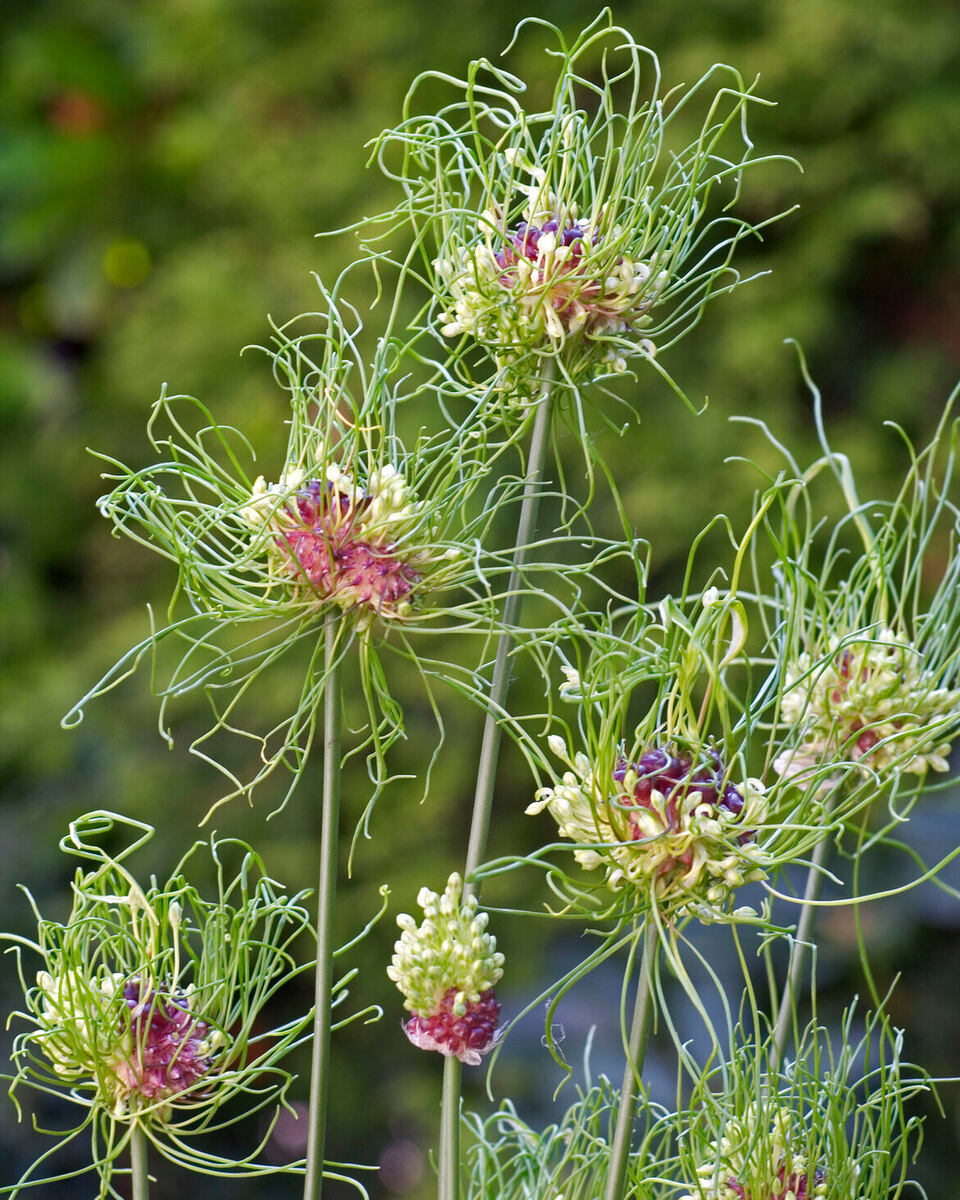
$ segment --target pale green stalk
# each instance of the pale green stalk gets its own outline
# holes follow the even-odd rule
[[[811,942],[817,906],[823,878],[823,870],[829,847],[829,839],[825,835],[815,846],[807,874],[802,904],[796,932],[791,945],[786,981],[781,997],[773,1038],[772,1059],[778,1067],[782,1060],[799,989],[808,946]],[[829,806],[824,815],[829,814]]]
[[[130,1138],[130,1149],[132,1190],[131,1195],[133,1200],[149,1200],[149,1181],[147,1157],[147,1144],[145,1135],[140,1124],[136,1122],[132,1128]]]
[[[625,1068],[603,1200],[622,1200],[625,1191],[628,1162],[639,1100],[639,1081],[644,1063],[652,1013],[652,978],[653,960],[659,944],[659,930],[655,922],[648,919],[645,932],[641,964],[628,1047],[628,1056]]]
[[[551,396],[555,365],[551,358],[545,367],[542,388],[533,428],[511,572],[502,619],[503,628],[499,636],[478,764],[475,794],[464,876],[464,895],[476,894],[480,888],[470,882],[470,876],[483,861],[488,836],[502,729],[501,718],[510,684],[511,654],[514,639],[510,630],[516,627],[520,617],[523,599],[523,570],[536,529],[543,473],[549,440],[553,406]]]
[[[303,1200],[320,1200],[323,1183],[323,1163],[329,1079],[329,1063],[334,944],[333,917],[337,875],[341,757],[341,684],[337,642],[340,629],[340,615],[331,611],[325,620],[325,656],[323,770],[322,810],[317,915],[317,955],[307,1153]]]
[[[441,1105],[441,1120],[439,1144],[439,1163],[438,1200],[459,1200],[460,1190],[460,1117],[461,1063],[455,1056],[449,1055],[444,1060],[443,1086]]]
[[[509,688],[513,637],[510,631],[519,622],[523,598],[523,570],[536,529],[543,474],[549,441],[552,412],[551,392],[555,364],[551,358],[545,367],[541,392],[532,432],[511,571],[496,654],[478,764],[475,795],[464,875],[464,896],[479,893],[479,886],[470,882],[470,875],[483,862],[489,829],[502,729],[500,720]],[[439,1141],[439,1200],[457,1200],[459,1192],[460,1155],[459,1150],[460,1062],[449,1055],[444,1064],[442,1111]]]

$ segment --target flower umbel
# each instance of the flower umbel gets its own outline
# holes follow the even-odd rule
[[[830,761],[856,763],[862,777],[897,766],[900,770],[922,776],[929,769],[945,773],[951,744],[934,740],[928,731],[949,716],[960,717],[960,691],[937,686],[938,677],[925,669],[923,655],[911,642],[890,629],[883,629],[871,637],[834,637],[823,655],[804,653],[788,668],[780,716],[803,733],[799,745],[785,750],[773,764],[780,777],[789,779],[808,777]]]
[[[711,1157],[696,1169],[703,1189],[697,1194],[683,1195],[679,1200],[821,1200],[829,1195],[825,1172],[819,1167],[810,1168],[804,1154],[796,1149],[797,1140],[792,1131],[792,1119],[790,1114],[777,1110],[767,1138],[756,1137],[756,1123],[763,1118],[760,1108],[754,1104],[742,1119],[731,1118],[721,1138],[710,1145]],[[759,1185],[741,1183],[739,1176],[748,1177],[751,1181],[762,1175],[765,1181]],[[758,1156],[765,1160],[762,1164],[755,1162]]]
[[[588,870],[604,868],[607,885],[616,891],[630,885],[653,892],[659,905],[724,908],[733,891],[746,881],[764,878],[764,854],[755,840],[755,827],[766,820],[766,799],[763,784],[751,778],[735,786],[715,750],[700,762],[675,747],[650,746],[632,762],[620,751],[609,774],[580,753],[571,759],[562,738],[553,736],[549,746],[569,767],[554,787],[542,789],[526,811],[532,815],[547,808],[556,821],[561,836],[586,845],[574,852],[578,862]]]
[[[498,250],[490,232],[477,244],[461,251],[459,262],[438,259],[437,268],[446,281],[452,302],[452,311],[442,315],[442,333],[449,338],[468,332],[484,343],[508,345],[522,336],[561,345],[568,336],[579,335],[584,342],[631,332],[648,324],[646,316],[668,279],[665,271],[654,274],[650,265],[615,252],[613,259],[605,248],[603,231],[591,228],[591,222],[546,213],[537,224],[529,210],[515,228],[498,235],[503,244]],[[611,351],[604,354],[615,370],[625,370],[626,360],[620,353]],[[544,171],[534,167],[535,177],[544,182]],[[640,347],[652,353],[654,344],[648,341]]]
[[[492,515],[516,490],[512,480],[500,485],[490,479],[484,420],[473,414],[453,432],[420,428],[410,444],[397,434],[400,408],[417,393],[401,394],[409,362],[395,340],[380,340],[372,367],[359,357],[356,344],[361,327],[349,308],[324,292],[326,310],[281,331],[272,358],[275,377],[287,392],[288,441],[275,473],[258,476],[262,457],[237,429],[218,423],[204,405],[187,397],[160,397],[148,426],[154,459],[140,470],[112,462],[112,489],[99,506],[119,531],[176,563],[178,576],[168,617],[108,671],[66,718],[68,724],[81,720],[86,700],[112,688],[148,654],[162,664],[154,677],[164,709],[189,692],[206,693],[214,716],[191,748],[222,773],[229,787],[216,803],[253,791],[278,769],[291,775],[281,806],[298,783],[314,740],[329,663],[324,644],[326,621],[337,628],[336,662],[350,652],[358,662],[367,721],[355,724],[355,750],[369,750],[378,783],[363,823],[388,775],[385,754],[403,731],[403,709],[390,694],[381,655],[388,648],[407,658],[414,652],[405,634],[442,625],[487,636],[498,596],[493,576],[507,573],[481,546]],[[219,748],[237,735],[255,752],[238,771]],[[286,682],[258,693],[258,680],[277,671]]]
[[[922,1117],[910,1114],[910,1101],[930,1088],[925,1074],[902,1059],[902,1032],[891,1027],[883,1011],[860,1013],[852,1005],[830,1029],[814,1023],[796,1029],[797,1038],[787,1059],[763,1029],[732,1029],[724,1061],[703,1071],[693,1085],[688,1107],[671,1117],[678,1161],[669,1170],[678,1182],[668,1193],[678,1200],[866,1200],[902,1195],[921,1140]]]
[[[189,1139],[216,1123],[229,1125],[282,1099],[291,1080],[280,1061],[309,1024],[309,1013],[272,1029],[264,1018],[267,1003],[284,984],[301,973],[289,949],[311,926],[298,896],[284,896],[263,872],[259,859],[241,843],[213,840],[209,848],[218,868],[239,850],[239,875],[230,882],[221,880],[217,897],[207,901],[183,878],[182,870],[200,843],[180,862],[167,882],[142,888],[121,861],[153,836],[151,827],[99,811],[76,820],[61,845],[67,852],[100,865],[74,876],[72,910],[64,923],[39,919],[36,942],[23,940],[43,961],[31,987],[21,966],[25,1009],[17,1015],[31,1026],[16,1037],[13,1054],[16,1071],[11,1094],[29,1085],[83,1109],[85,1120],[65,1139],[83,1132],[93,1140],[95,1169],[107,1196],[111,1173],[135,1126],[143,1128],[156,1146],[168,1146],[181,1164],[217,1165],[218,1172],[258,1173],[272,1168],[255,1162],[255,1155],[236,1163],[191,1149]],[[95,840],[121,824],[141,836],[113,858]]]
[[[614,22],[608,9],[571,41],[547,21],[521,22],[514,40],[534,29],[556,41],[546,50],[557,62],[556,83],[541,109],[523,107],[526,84],[484,59],[471,63],[463,80],[444,74],[439,80],[454,93],[441,111],[416,112],[422,85],[438,83],[432,71],[416,80],[407,97],[404,122],[381,135],[377,154],[383,171],[405,187],[406,203],[385,219],[411,221],[427,258],[426,277],[435,294],[440,333],[447,338],[469,335],[491,355],[508,404],[528,402],[545,357],[563,358],[558,375],[569,385],[626,368],[628,357],[653,358],[657,349],[674,343],[698,322],[707,301],[744,281],[729,263],[739,243],[757,229],[735,213],[745,170],[759,161],[746,130],[746,109],[759,102],[735,70],[718,64],[688,88],[663,89],[657,57]],[[463,378],[474,369],[463,362]]]
[[[100,1077],[107,1102],[115,1117],[177,1096],[193,1088],[214,1066],[214,1057],[228,1042],[220,1030],[212,1030],[190,1010],[195,994],[192,987],[170,991],[146,990],[144,982],[137,978],[125,982],[122,973],[101,971],[99,977],[74,970],[55,976],[44,970],[36,975],[41,1001],[37,1016],[39,1029],[35,1040],[59,1077],[66,1080]]]
[[[479,912],[475,895],[463,898],[461,877],[454,872],[441,895],[422,887],[416,900],[425,913],[420,925],[408,914],[400,914],[396,920],[402,931],[386,974],[404,994],[404,1006],[414,1015],[404,1025],[404,1032],[413,1044],[476,1066],[495,1043],[499,1004],[492,989],[502,975],[503,955],[497,951],[495,938],[487,932],[488,914]]]

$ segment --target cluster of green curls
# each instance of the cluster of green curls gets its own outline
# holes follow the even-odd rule
[[[312,929],[300,895],[289,895],[265,873],[258,857],[244,844],[227,840],[198,843],[181,860],[166,883],[143,887],[129,871],[125,860],[153,837],[150,826],[107,812],[94,812],[73,823],[61,848],[92,865],[75,873],[71,914],[62,923],[38,916],[36,940],[14,939],[25,998],[25,1010],[14,1015],[28,1026],[15,1037],[13,1097],[26,1087],[55,1094],[84,1113],[79,1125],[63,1135],[67,1141],[86,1133],[95,1150],[90,1166],[105,1189],[134,1129],[142,1130],[161,1155],[180,1165],[223,1173],[257,1174],[277,1169],[255,1155],[234,1164],[190,1143],[209,1129],[237,1123],[254,1111],[278,1112],[293,1078],[280,1063],[306,1036],[309,1014],[269,1028],[263,1016],[277,994],[306,970],[301,954]],[[206,844],[218,882],[216,898],[206,900],[183,874]],[[133,833],[132,845],[112,856],[98,844],[117,830]],[[25,951],[42,965],[32,976],[25,970]],[[16,1186],[27,1187],[29,1171]]]

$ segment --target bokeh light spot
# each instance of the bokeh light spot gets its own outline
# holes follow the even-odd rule
[[[129,238],[118,238],[111,243],[104,254],[103,263],[104,274],[110,283],[118,287],[134,287],[142,283],[149,273],[151,266],[150,254],[146,246],[140,240]]]

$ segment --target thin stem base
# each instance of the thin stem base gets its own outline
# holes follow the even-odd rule
[[[341,679],[338,659],[340,616],[332,613],[327,617],[325,629],[325,655],[323,777],[320,860],[317,908],[317,961],[315,979],[315,999],[306,1167],[303,1200],[320,1200],[323,1184],[323,1166],[329,1079],[329,1063],[334,944],[333,911],[335,904],[338,860],[341,753]]]
[[[653,961],[659,945],[659,929],[650,920],[645,931],[641,964],[628,1047],[628,1058],[625,1069],[604,1195],[604,1200],[623,1200],[632,1136],[638,1108],[640,1091],[638,1082],[644,1063],[652,1015],[652,987]]]

